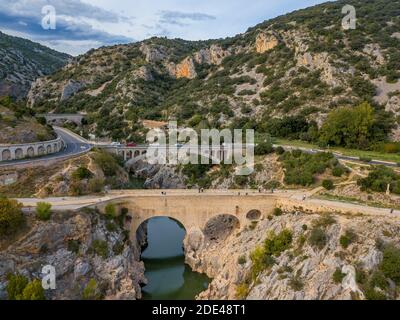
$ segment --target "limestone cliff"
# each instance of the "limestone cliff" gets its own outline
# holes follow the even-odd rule
[[[279,43],[279,42],[276,36],[272,34],[263,32],[257,35],[255,46],[256,46],[256,52],[259,53],[263,53],[271,50],[275,48]]]
[[[6,299],[7,274],[17,272],[31,279],[40,278],[42,266],[51,265],[56,269],[56,290],[46,290],[46,299],[81,299],[83,290],[91,278],[95,280],[100,294],[103,299],[136,299],[141,297],[140,284],[145,283],[143,262],[139,262],[140,253],[136,245],[130,243],[125,234],[116,221],[108,220],[95,211],[87,211],[75,213],[65,212],[54,214],[50,221],[44,222],[37,221],[33,213],[28,215],[28,231],[10,244],[1,241],[0,252],[0,299]]]
[[[397,236],[400,229],[399,220],[390,217],[346,216],[333,215],[334,220],[321,227],[324,240],[319,248],[312,244],[310,238],[316,237],[313,230],[318,223],[322,225],[323,217],[327,215],[308,214],[295,210],[283,215],[251,223],[233,231],[229,238],[208,237],[206,232],[195,229],[189,230],[185,243],[186,261],[194,270],[205,273],[213,279],[207,290],[199,295],[198,299],[234,299],[241,298],[266,300],[281,299],[309,300],[314,299],[365,299],[366,279],[362,285],[357,275],[362,273],[367,278],[377,273],[383,257],[382,248],[385,244],[392,243],[398,246],[400,242]],[[256,279],[246,281],[251,273],[253,264],[251,254],[257,246],[262,246],[265,240],[271,232],[277,234],[285,229],[291,230],[293,238],[290,248],[272,259],[273,263],[258,274]],[[371,298],[371,290],[396,299],[395,286],[392,280],[386,279],[385,292],[381,289],[369,284],[369,298]],[[343,247],[343,236],[348,234],[350,229],[354,237],[348,247]]]
[[[197,74],[195,68],[194,62],[192,58],[188,57],[178,64],[171,63],[168,65],[168,69],[171,76],[178,79],[181,78],[193,79],[196,78]]]

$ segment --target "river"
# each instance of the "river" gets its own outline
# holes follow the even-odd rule
[[[157,217],[149,220],[148,225],[148,246],[142,251],[142,261],[144,262],[146,270],[145,275],[148,280],[148,285],[142,287],[143,299],[148,300],[193,300],[197,294],[205,290],[208,286],[210,280],[207,276],[192,271],[184,262],[183,240],[185,236],[185,228],[174,220],[164,217]]]

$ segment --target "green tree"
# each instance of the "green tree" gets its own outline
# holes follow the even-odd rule
[[[0,198],[0,236],[6,236],[10,235],[14,233],[24,224],[25,220],[24,216],[21,209],[22,205],[15,200],[11,200],[6,198]]]
[[[22,293],[21,300],[45,300],[45,296],[41,281],[37,279],[36,279],[31,282],[27,284]]]
[[[367,101],[354,108],[343,108],[332,111],[325,122],[320,131],[320,143],[326,145],[350,147],[361,148],[365,149],[373,142],[377,139],[372,135],[374,134],[375,114],[373,109]]]
[[[88,283],[84,289],[82,293],[82,298],[85,300],[99,300],[101,299],[101,295],[99,291],[98,285],[96,280],[92,278]]]
[[[323,180],[322,185],[326,190],[333,190],[334,188],[334,184],[332,180],[326,179],[327,180]]]
[[[383,254],[383,259],[381,264],[380,267],[381,270],[385,276],[393,281],[398,285],[400,285],[400,249],[396,247],[393,245],[389,245],[385,247]]]
[[[116,216],[116,208],[114,204],[112,203],[110,203],[105,206],[105,214],[108,219],[114,219]]]
[[[22,294],[26,286],[28,285],[29,281],[26,277],[17,273],[18,274],[9,274],[7,277],[8,282],[6,288],[8,300],[20,300],[22,296]]]
[[[52,213],[51,211],[51,207],[52,207],[50,203],[43,202],[39,202],[38,204],[37,202],[36,213],[37,218],[43,221],[46,221],[50,219]]]

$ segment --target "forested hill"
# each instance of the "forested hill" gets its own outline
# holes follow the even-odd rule
[[[0,96],[8,95],[17,98],[24,98],[28,92],[32,82],[38,78],[52,73],[64,66],[71,58],[69,55],[55,51],[39,44],[25,39],[8,35],[0,32]]]
[[[83,111],[88,113],[88,124],[84,130],[99,135],[110,135],[116,139],[141,140],[145,131],[141,124],[144,119],[160,120],[177,119],[181,125],[188,125],[195,128],[214,127],[255,128],[258,132],[332,145],[336,144],[366,148],[386,139],[400,139],[397,121],[400,109],[400,2],[388,0],[346,0],[326,3],[268,20],[232,38],[194,42],[177,39],[153,38],[138,43],[99,48],[79,57],[76,62],[61,70],[34,83],[29,95],[29,106],[38,111],[74,112]],[[345,31],[342,27],[342,7],[349,4],[357,9],[357,29]],[[327,118],[336,121],[335,131],[339,136],[329,136],[332,126],[323,126]],[[358,105],[362,116],[354,117],[354,110]],[[332,116],[332,111],[341,109],[340,113]],[[348,140],[339,133],[353,136]]]

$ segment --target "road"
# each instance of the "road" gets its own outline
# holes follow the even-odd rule
[[[111,200],[115,200],[127,197],[160,197],[164,198],[175,197],[195,196],[204,197],[222,197],[227,196],[247,197],[258,196],[273,197],[277,199],[295,203],[296,206],[304,206],[316,208],[324,208],[324,212],[352,212],[356,214],[362,213],[367,215],[386,216],[400,218],[400,210],[391,211],[390,209],[373,207],[355,203],[310,198],[310,190],[277,190],[273,193],[269,192],[260,192],[253,190],[205,190],[204,193],[199,193],[198,190],[189,190],[181,189],[179,190],[115,190],[103,196],[64,197],[55,197],[42,199],[32,198],[27,198],[15,199],[23,204],[24,208],[30,210],[34,210],[38,202],[47,202],[51,204],[53,209],[57,211],[70,210],[78,210],[85,207]],[[162,191],[167,194],[161,195]]]
[[[390,167],[398,167],[398,164],[393,162],[389,162],[377,160],[373,160],[369,162],[364,162],[359,159],[361,158],[356,157],[346,156],[336,152],[332,152],[332,153],[336,159],[340,160],[344,160],[353,161],[369,165],[382,165]],[[302,147],[298,147],[286,145],[273,145],[275,148],[279,146],[283,148],[287,151],[296,150],[300,150],[310,154],[315,154],[321,152],[330,152],[329,150],[311,149]]]
[[[77,156],[78,155],[83,154],[91,150],[92,146],[88,141],[78,135],[75,134],[70,131],[63,128],[58,127],[54,127],[55,132],[62,138],[66,145],[64,149],[57,153],[46,155],[40,157],[28,159],[24,159],[8,161],[0,163],[0,167],[6,167],[12,165],[16,165],[33,164],[36,162],[41,162],[44,160],[62,160]]]

